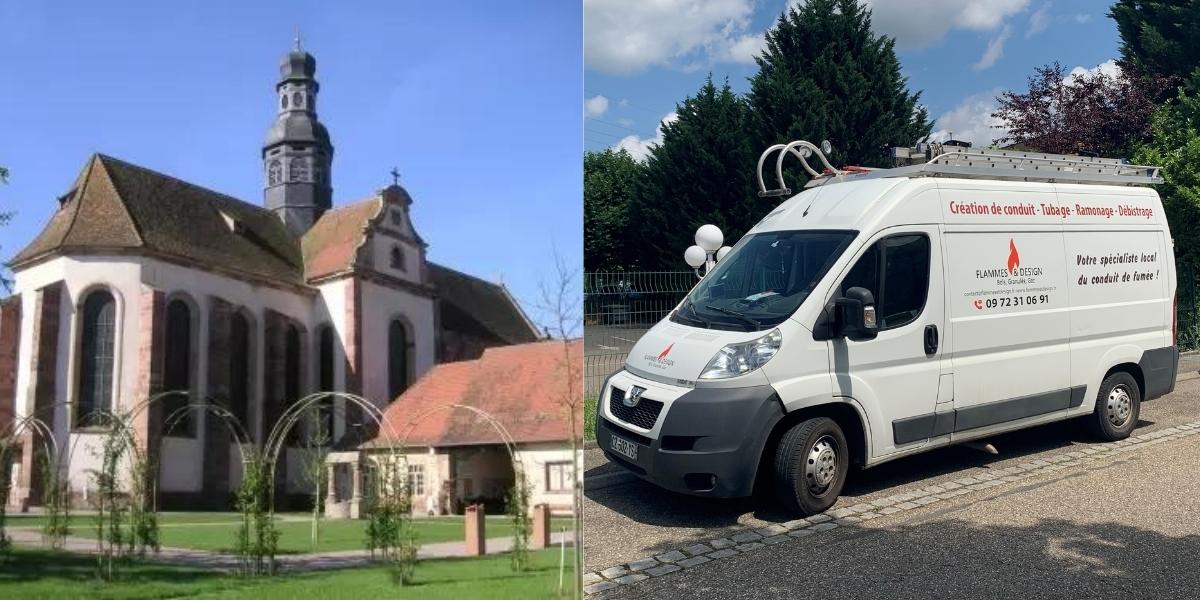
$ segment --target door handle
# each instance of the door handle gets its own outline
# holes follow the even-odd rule
[[[937,326],[929,323],[924,330],[924,345],[925,353],[930,356],[931,356],[937,353],[939,343]]]

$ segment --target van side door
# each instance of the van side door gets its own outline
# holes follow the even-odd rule
[[[834,395],[852,398],[861,405],[871,423],[872,458],[925,444],[932,433],[942,367],[945,309],[944,280],[939,227],[935,225],[915,225],[884,229],[868,241],[842,274],[832,294],[835,299],[852,287],[862,287],[871,292],[875,299],[878,333],[874,339],[856,341],[837,336],[828,343]]]

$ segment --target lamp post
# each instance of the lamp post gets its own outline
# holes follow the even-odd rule
[[[722,245],[724,240],[722,231],[716,226],[711,224],[705,224],[697,230],[694,239],[696,244],[686,249],[684,254],[685,262],[695,270],[697,277],[702,279],[716,264],[728,254],[730,247]],[[704,267],[704,273],[699,272],[700,267]]]

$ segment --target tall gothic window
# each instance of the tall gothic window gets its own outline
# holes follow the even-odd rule
[[[94,416],[96,412],[112,410],[112,397],[116,316],[116,304],[112,294],[104,290],[96,290],[89,294],[83,304],[78,363],[79,369],[78,392],[76,406],[76,423],[81,426],[95,424]]]
[[[392,268],[404,271],[406,270],[403,252],[399,245],[395,245],[391,248],[390,255],[390,263]]]
[[[331,326],[327,325],[321,328],[319,334],[319,390],[325,392],[334,391],[335,384],[334,379],[335,359],[336,361],[334,331]],[[327,437],[332,440],[333,432],[333,396],[326,396],[320,402],[320,424]]]
[[[281,104],[283,109],[288,109],[289,104],[287,95],[286,93],[282,95],[281,100]]]
[[[270,160],[268,167],[268,184],[273,186],[281,183],[282,173],[281,163],[278,159]]]
[[[229,410],[247,431],[251,431],[251,424],[249,423],[250,409],[249,405],[251,384],[250,379],[250,361],[252,357],[250,350],[250,324],[246,316],[240,313],[234,313],[231,318],[231,323],[229,351],[227,358],[229,362]]]
[[[400,319],[393,319],[389,325],[388,342],[389,401],[400,395],[410,385],[408,380],[410,353],[408,333],[404,324]]]
[[[192,347],[192,316],[190,307],[184,300],[176,299],[169,302],[166,309],[165,348],[163,386],[163,392],[186,392],[184,393],[173,393],[163,399],[162,415],[164,420],[164,433],[166,433],[167,420],[178,413],[174,426],[169,430],[173,435],[192,436],[192,417],[190,412],[183,410],[188,404],[191,387]]]
[[[300,360],[301,350],[300,331],[293,325],[288,325],[285,333],[284,354],[284,404],[282,408],[286,409],[299,400],[301,392],[301,375]],[[293,427],[288,437],[289,441],[294,444],[300,442],[300,427]],[[268,425],[274,427],[274,423]]]

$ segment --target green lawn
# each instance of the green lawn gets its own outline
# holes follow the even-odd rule
[[[214,571],[142,563],[125,566],[120,581],[109,583],[98,582],[94,577],[95,558],[89,556],[17,549],[7,563],[0,563],[0,598],[43,599],[72,599],[76,598],[145,600],[165,598],[279,599],[314,598],[328,599],[407,598],[461,600],[465,598],[554,598],[558,582],[559,552],[548,550],[535,553],[533,571],[521,574],[512,573],[508,555],[461,559],[422,560],[416,567],[414,584],[406,587],[393,586],[387,568],[371,567],[321,572],[288,574],[279,578],[244,579]],[[572,554],[567,551],[564,584],[570,587]]]
[[[159,539],[162,546],[218,551],[231,551],[240,518],[236,513],[160,513]],[[335,551],[364,549],[366,521],[360,520],[323,520],[321,526],[321,542],[316,551]],[[462,517],[414,518],[418,544],[464,540],[465,532]],[[304,515],[290,514],[279,520],[279,554],[289,554],[313,552],[310,542],[311,524]],[[94,517],[90,515],[71,515],[71,536],[95,537]],[[493,517],[486,520],[486,534],[489,538],[510,536],[512,532],[511,521],[504,517]],[[33,516],[16,516],[9,519],[7,528],[39,527],[43,519]],[[554,519],[551,526],[554,531],[574,527],[571,519]]]
[[[584,406],[584,436],[585,440],[595,440],[595,427],[597,412],[597,398],[586,398]]]

